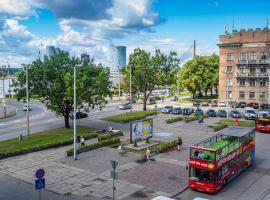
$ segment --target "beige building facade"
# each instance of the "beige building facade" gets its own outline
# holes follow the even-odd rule
[[[220,35],[218,45],[220,49],[219,84],[219,101],[227,101],[227,97],[230,102],[246,102],[269,103],[269,85],[270,63],[270,30],[266,27],[265,29],[247,30],[242,29],[239,31],[235,30],[230,34]]]

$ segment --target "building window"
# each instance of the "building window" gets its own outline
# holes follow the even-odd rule
[[[240,91],[239,93],[239,97],[240,99],[244,99],[245,97],[245,92],[244,91]]]
[[[256,66],[250,66],[250,76],[255,76],[256,74]]]
[[[265,74],[267,70],[267,67],[265,66],[261,66],[260,69],[260,73],[261,73]]]
[[[257,58],[256,53],[254,52],[252,52],[250,56],[251,61],[252,60],[256,60]]]
[[[262,87],[266,86],[266,80],[264,79],[260,79],[259,81],[259,85]]]
[[[239,71],[240,74],[245,74],[246,72],[245,68],[246,70],[246,67],[244,66],[240,66]]]
[[[259,95],[260,100],[261,99],[265,99],[265,92],[260,92]]]
[[[245,79],[240,79],[239,82],[240,87],[241,86],[245,86]]]
[[[231,99],[232,99],[232,91],[228,91],[226,95],[226,98]]]
[[[261,52],[261,59],[267,59],[267,52]]]
[[[255,86],[255,81],[256,83],[255,79],[250,79],[249,82],[249,86]]]
[[[226,72],[229,73],[233,73],[233,71],[232,66],[227,66]]]
[[[255,92],[249,92],[249,99],[255,99]]]
[[[232,80],[233,79],[227,79],[227,86],[232,86],[233,85]]]
[[[240,59],[241,61],[246,60],[246,53],[240,53]]]
[[[233,54],[231,53],[227,53],[227,61],[233,61]]]

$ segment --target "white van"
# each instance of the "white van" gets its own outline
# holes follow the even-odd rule
[[[255,120],[256,118],[256,113],[254,108],[250,107],[245,107],[244,114],[245,119],[251,120]]]

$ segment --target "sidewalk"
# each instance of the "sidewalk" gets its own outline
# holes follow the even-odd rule
[[[6,105],[6,116],[8,117],[12,116],[16,114],[16,108],[12,106],[8,105]],[[0,106],[0,119],[4,118],[4,108],[2,103]]]

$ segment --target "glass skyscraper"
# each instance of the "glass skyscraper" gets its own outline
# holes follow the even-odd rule
[[[121,70],[125,65],[126,67],[126,46],[117,46],[111,45],[110,48],[110,54],[111,66],[111,70],[114,71],[118,71],[119,69]]]

